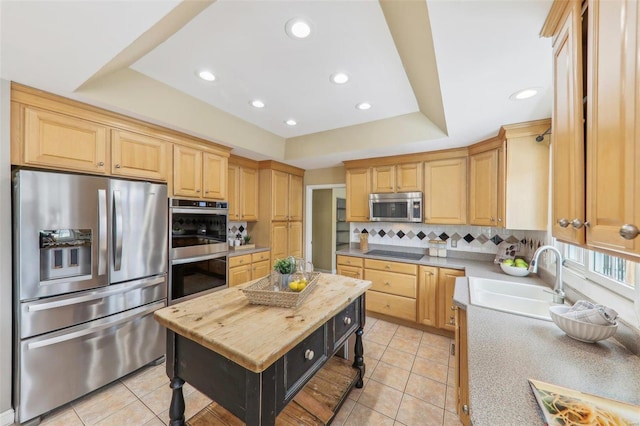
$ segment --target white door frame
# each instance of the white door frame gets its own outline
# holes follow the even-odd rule
[[[313,259],[312,254],[312,222],[313,190],[318,189],[325,189],[346,188],[346,184],[319,184],[315,185],[306,185],[305,210],[305,258],[310,261]]]

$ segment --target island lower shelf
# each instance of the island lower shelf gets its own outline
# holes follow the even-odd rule
[[[299,425],[302,418],[305,425],[314,426],[323,426],[329,424],[334,418],[348,394],[358,379],[358,370],[353,367],[351,361],[334,356],[322,367],[276,418],[276,425]],[[192,426],[216,425],[225,426],[243,426],[244,422],[215,402],[213,402],[187,421],[187,425]]]

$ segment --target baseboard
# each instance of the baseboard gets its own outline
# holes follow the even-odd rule
[[[13,409],[10,409],[6,411],[1,413],[0,414],[0,426],[8,426],[13,424],[15,419],[15,414]]]

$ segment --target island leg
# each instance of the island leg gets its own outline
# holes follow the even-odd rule
[[[358,389],[363,387],[363,380],[365,372],[365,367],[363,355],[363,349],[362,336],[364,332],[363,327],[359,327],[355,333],[356,335],[356,340],[354,348],[355,359],[354,360],[353,366],[359,370],[359,377],[355,385]]]
[[[176,376],[171,379],[170,386],[172,390],[172,397],[169,411],[170,421],[169,426],[183,426],[185,423],[184,413],[185,411],[185,405],[182,388],[185,381]]]

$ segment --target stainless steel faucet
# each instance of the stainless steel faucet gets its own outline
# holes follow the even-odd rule
[[[563,304],[565,297],[564,286],[562,278],[562,268],[564,260],[563,260],[561,252],[555,247],[549,245],[545,245],[540,247],[536,250],[530,263],[529,270],[530,272],[537,273],[538,269],[538,261],[540,254],[546,250],[548,250],[554,253],[556,258],[556,277],[555,286],[553,292],[553,302],[559,304]]]

